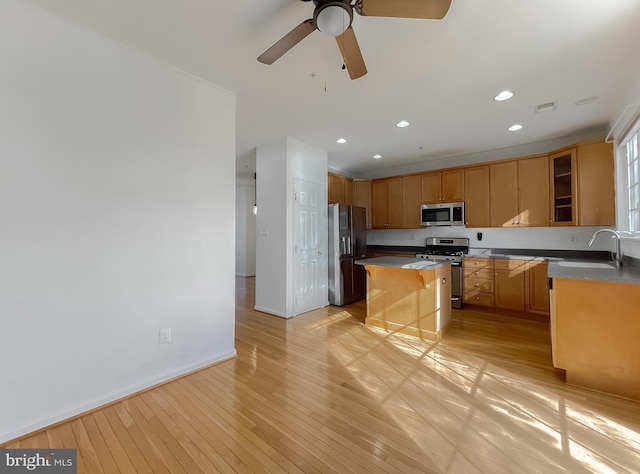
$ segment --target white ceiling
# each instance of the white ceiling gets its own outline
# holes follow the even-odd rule
[[[303,20],[312,17],[313,3],[296,0],[27,0],[32,3],[236,93],[237,97],[237,174],[252,176],[255,169],[255,147],[287,135],[329,151],[329,167],[355,177],[372,171],[570,136],[598,129],[605,130],[614,121],[632,84],[640,79],[640,62],[637,51],[640,41],[640,0],[454,0],[447,16],[441,21],[364,17],[355,15],[353,24],[369,73],[353,82],[341,68],[342,62],[335,40],[315,31],[270,67],[257,62],[256,57]],[[557,99],[556,111],[535,115],[534,106]],[[492,98],[503,89],[513,89],[515,97],[499,104]],[[574,105],[577,100],[596,95],[601,99],[589,105]],[[401,130],[394,125],[403,118],[411,122],[411,126]],[[520,132],[505,131],[514,122],[525,125]],[[342,146],[335,142],[340,136],[349,140]],[[385,156],[380,161],[371,158],[376,152]]]

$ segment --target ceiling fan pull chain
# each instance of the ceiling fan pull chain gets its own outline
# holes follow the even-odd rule
[[[328,37],[324,36],[324,43],[323,41],[324,47],[324,91],[326,94],[327,90],[327,38]]]

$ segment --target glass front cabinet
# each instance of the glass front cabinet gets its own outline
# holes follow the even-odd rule
[[[577,149],[574,147],[550,155],[550,203],[551,207],[550,211],[550,225],[576,225],[577,211]]]

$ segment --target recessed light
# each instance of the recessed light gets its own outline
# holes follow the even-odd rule
[[[585,105],[590,104],[598,100],[599,98],[599,96],[589,96],[591,97],[586,97],[579,100],[575,102],[575,105]]]
[[[505,90],[501,92],[493,99],[496,101],[504,101],[509,99],[513,97],[514,93],[508,90]]]
[[[348,141],[344,138],[340,138],[335,141],[339,144],[343,144],[347,142]]]
[[[373,158],[377,160],[377,159],[381,159],[382,157],[382,155],[380,154],[375,154],[377,155],[373,155]]]
[[[508,131],[517,131],[522,129],[524,127],[520,124],[514,124],[508,128]]]
[[[408,127],[410,125],[408,121],[402,120],[396,124],[397,127],[402,128]]]

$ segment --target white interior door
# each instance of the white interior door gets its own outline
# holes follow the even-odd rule
[[[328,291],[327,242],[328,238],[327,221],[327,205],[324,196],[324,188],[322,184],[300,180],[294,180],[293,229],[294,255],[293,279],[294,291],[294,306],[296,315],[302,313],[325,306],[328,301]]]

